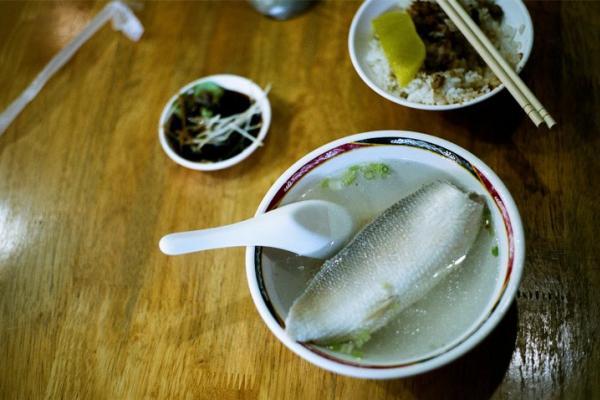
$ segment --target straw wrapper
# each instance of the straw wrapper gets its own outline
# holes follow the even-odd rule
[[[52,76],[74,55],[76,51],[108,21],[112,21],[113,29],[120,31],[131,40],[138,41],[144,32],[143,27],[129,7],[120,1],[112,1],[105,6],[102,11],[91,20],[86,27],[53,58],[44,68],[26,89],[22,92],[20,96],[11,103],[8,108],[0,114],[0,135],[2,135],[7,128],[28,103],[33,100]]]

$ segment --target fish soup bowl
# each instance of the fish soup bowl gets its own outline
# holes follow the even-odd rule
[[[509,192],[493,171],[471,153],[445,140],[419,133],[403,131],[375,131],[346,137],[322,146],[303,157],[282,174],[267,192],[257,209],[257,215],[299,200],[317,198],[336,202],[348,208],[358,221],[357,230],[394,203],[428,183],[446,181],[465,191],[479,194],[486,204],[485,219],[488,223],[481,227],[474,244],[461,265],[417,302],[409,306],[382,328],[374,332],[360,348],[349,348],[335,344],[302,343],[294,340],[286,329],[285,322],[293,302],[299,297],[322,265],[323,261],[298,256],[290,252],[262,247],[248,247],[246,251],[246,271],[252,297],[260,315],[273,334],[287,347],[302,358],[323,369],[346,376],[370,379],[388,379],[406,377],[432,370],[448,363],[463,355],[484,339],[500,321],[514,299],[521,277],[525,253],[524,235],[519,213]]]
[[[372,20],[386,12],[399,7],[406,10],[413,0],[365,0],[357,11],[352,21],[348,37],[348,45],[350,57],[355,70],[364,83],[381,96],[397,104],[416,109],[439,111],[457,109],[473,105],[490,98],[502,90],[505,86],[501,84],[492,89],[473,98],[447,104],[427,104],[410,100],[387,88],[381,75],[377,69],[373,67],[372,60],[373,55],[371,45],[373,34]],[[522,0],[495,0],[496,4],[501,8],[504,14],[503,25],[508,32],[512,32],[511,37],[514,42],[516,53],[520,55],[520,59],[516,64],[516,71],[520,72],[528,61],[533,46],[534,32],[531,16]]]

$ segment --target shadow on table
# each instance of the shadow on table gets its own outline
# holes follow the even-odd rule
[[[411,378],[394,380],[380,383],[391,396],[410,391],[419,399],[485,399],[490,398],[502,381],[510,363],[516,342],[518,318],[518,311],[515,302],[511,307],[503,319],[493,332],[479,345],[464,356],[446,366],[426,374]]]
[[[451,123],[455,125],[463,126],[474,136],[487,142],[501,144],[505,144],[511,142],[511,138],[521,125],[527,122],[528,117],[505,88],[499,93],[481,103],[465,108],[443,113],[443,118]]]

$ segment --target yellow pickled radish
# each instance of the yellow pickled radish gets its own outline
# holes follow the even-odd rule
[[[426,53],[424,43],[417,33],[415,26],[410,16],[406,12],[398,10],[385,13],[374,19],[372,23],[375,35],[379,40],[385,55],[396,78],[400,86],[404,87],[413,79],[424,62]]]

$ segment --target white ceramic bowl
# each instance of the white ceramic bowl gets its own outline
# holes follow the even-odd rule
[[[358,163],[398,160],[410,160],[429,165],[444,171],[467,190],[473,190],[483,195],[492,214],[493,226],[497,236],[499,252],[498,264],[500,268],[495,283],[484,301],[477,304],[477,320],[452,342],[442,345],[435,352],[408,360],[394,360],[377,365],[372,362],[349,359],[310,345],[295,342],[285,333],[284,322],[291,299],[285,297],[293,298],[305,288],[295,278],[298,268],[284,269],[278,266],[276,258],[289,254],[259,247],[248,247],[246,253],[247,278],[253,300],[261,316],[269,328],[284,345],[304,359],[322,368],[340,374],[359,378],[384,379],[404,377],[429,371],[448,363],[464,354],[485,338],[501,320],[514,298],[521,278],[525,253],[524,235],[519,213],[509,192],[494,172],[475,156],[456,145],[435,137],[418,133],[402,131],[376,131],[346,137],[327,144],[310,153],[298,161],[282,174],[267,192],[258,208],[257,215],[268,211],[296,198],[301,193],[324,178]]]
[[[166,104],[161,114],[158,130],[160,144],[167,156],[180,165],[195,170],[210,171],[223,169],[234,165],[240,162],[246,158],[260,146],[257,142],[252,143],[240,153],[233,157],[217,162],[198,162],[189,160],[182,157],[172,148],[167,139],[163,127],[169,116],[169,112],[172,105],[180,94],[201,83],[209,81],[213,82],[226,89],[242,93],[257,101],[261,110],[262,122],[262,126],[256,138],[263,143],[269,128],[271,117],[271,110],[270,103],[266,94],[258,85],[246,78],[235,75],[222,74],[204,77],[189,83],[180,89]]]
[[[391,93],[381,86],[366,61],[366,55],[369,48],[368,44],[373,35],[371,20],[388,10],[397,7],[408,7],[412,0],[366,0],[361,6],[353,18],[349,34],[348,43],[351,60],[355,69],[363,81],[374,91],[385,98],[398,104],[417,109],[432,110],[448,110],[461,108],[476,104],[489,98],[503,89],[504,85],[500,85],[491,91],[471,100],[461,103],[442,105],[430,105],[412,102]],[[504,23],[516,29],[515,39],[519,46],[519,50],[523,55],[516,68],[518,72],[524,67],[530,55],[533,44],[533,25],[527,9],[522,0],[496,0],[496,3],[504,10]]]

